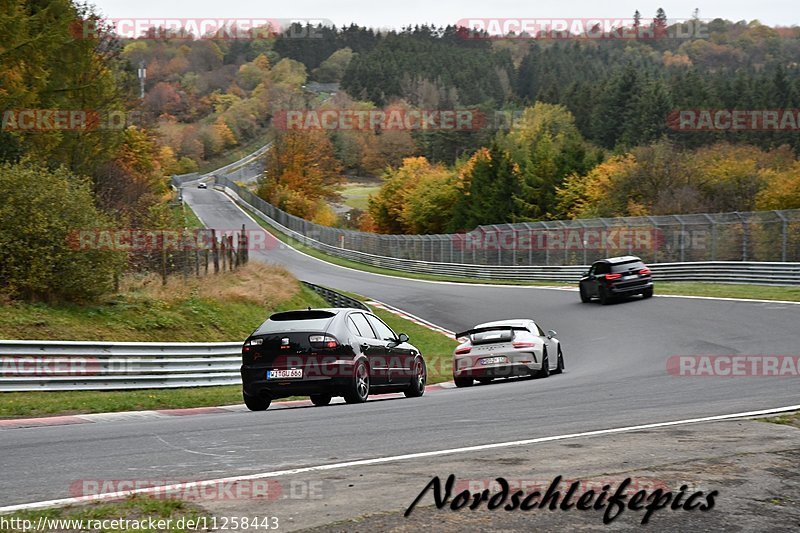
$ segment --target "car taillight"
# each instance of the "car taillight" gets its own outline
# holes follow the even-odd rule
[[[649,275],[651,274],[651,270],[648,268],[644,268],[639,271],[639,275]]]
[[[512,346],[517,349],[524,348],[532,348],[536,346],[536,343],[532,342],[527,342],[517,341],[512,343]]]
[[[470,353],[471,349],[471,345],[466,345],[468,346],[463,346],[459,347],[455,350],[455,354],[457,354],[457,355]]]
[[[313,348],[335,348],[339,345],[337,339],[329,335],[312,335],[308,337],[310,343]]]
[[[621,278],[623,276],[619,273],[615,273],[611,274],[607,274],[605,275],[605,279],[609,281]]]

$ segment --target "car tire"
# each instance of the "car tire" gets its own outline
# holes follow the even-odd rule
[[[606,305],[610,303],[610,298],[607,293],[606,289],[603,287],[599,287],[598,292],[598,298],[601,305]]]
[[[591,301],[591,299],[586,292],[583,286],[579,284],[579,288],[580,298],[582,303],[587,303]]]
[[[485,385],[491,383],[493,380],[493,378],[483,378],[478,380],[480,384]]]
[[[552,374],[561,374],[564,370],[564,366],[563,355],[560,349],[559,347],[557,366],[552,372]]]
[[[653,288],[651,287],[652,288],[645,289],[642,294],[643,299],[647,299],[653,296]]]
[[[549,377],[550,373],[549,364],[549,356],[545,350],[542,361],[542,366],[541,370],[537,374],[537,378],[545,378]]]
[[[474,380],[471,378],[459,377],[461,378],[457,377],[453,379],[457,388],[462,388],[469,387],[473,386]]]
[[[427,378],[427,373],[425,364],[423,358],[417,357],[414,363],[414,368],[413,375],[408,387],[404,392],[406,397],[420,397],[424,394]]]
[[[332,399],[332,394],[316,394],[314,395],[310,395],[310,399],[314,406],[319,406],[317,407],[325,406],[329,405]]]
[[[352,404],[357,403],[362,403],[366,402],[369,395],[369,387],[370,383],[369,376],[369,371],[364,361],[359,361],[355,367],[351,383],[348,386],[343,395],[346,403]]]
[[[251,411],[263,411],[267,410],[271,403],[271,399],[267,397],[259,396],[252,396],[247,394],[243,392],[243,400],[247,408]]]

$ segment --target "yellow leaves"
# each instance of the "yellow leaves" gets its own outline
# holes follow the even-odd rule
[[[378,194],[370,199],[370,210],[371,220],[361,221],[365,224],[373,225],[377,231],[388,233],[443,233],[452,206],[458,198],[459,192],[456,185],[458,178],[454,171],[450,170],[441,164],[432,164],[424,157],[412,157],[403,159],[403,165],[395,170],[388,170],[384,175],[384,184]]]
[[[336,197],[336,189],[342,183],[341,166],[334,156],[333,148],[325,133],[320,131],[290,131],[280,135],[276,140],[272,150],[267,152],[264,178],[261,183],[258,194],[267,201],[292,214],[308,219],[312,219],[318,216],[321,221],[332,223],[336,218],[323,212],[326,207],[324,200]]]
[[[616,156],[596,166],[584,176],[574,174],[567,177],[562,186],[557,188],[556,193],[560,207],[566,212],[570,218],[584,218],[627,214],[609,212],[610,206],[608,200],[616,186],[632,173],[636,165],[636,159],[631,153],[621,156]],[[640,213],[646,211],[643,205],[628,202],[628,207],[633,207]]]
[[[766,181],[766,185],[758,194],[756,198],[756,207],[761,210],[786,209],[800,209],[800,162],[795,162],[793,166],[785,170],[768,172],[765,176]]]

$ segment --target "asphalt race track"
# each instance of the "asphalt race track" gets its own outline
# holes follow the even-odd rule
[[[407,311],[449,329],[467,328],[478,322],[513,317],[532,317],[546,329],[556,329],[563,344],[567,373],[542,380],[524,380],[436,392],[417,399],[378,400],[359,405],[281,409],[258,413],[230,413],[0,431],[0,453],[3,475],[0,479],[0,502],[5,505],[69,497],[69,485],[79,479],[209,479],[295,467],[395,455],[786,406],[798,404],[797,378],[672,377],[665,368],[669,355],[797,354],[800,305],[659,297],[602,307],[598,304],[581,304],[575,291],[520,287],[469,286],[389,278],[337,267],[309,257],[283,246],[268,234],[271,250],[251,251],[251,259],[285,265],[300,279],[339,289],[361,293]],[[226,230],[241,228],[260,229],[220,191],[184,188],[184,198],[209,227]]]

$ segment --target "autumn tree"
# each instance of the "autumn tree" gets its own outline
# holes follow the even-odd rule
[[[323,131],[287,131],[277,135],[272,147],[265,155],[265,171],[259,182],[258,195],[275,206],[299,217],[311,220],[319,219],[330,222],[330,213],[326,201],[338,199],[337,188],[342,184],[341,165],[335,157],[333,147]]]

